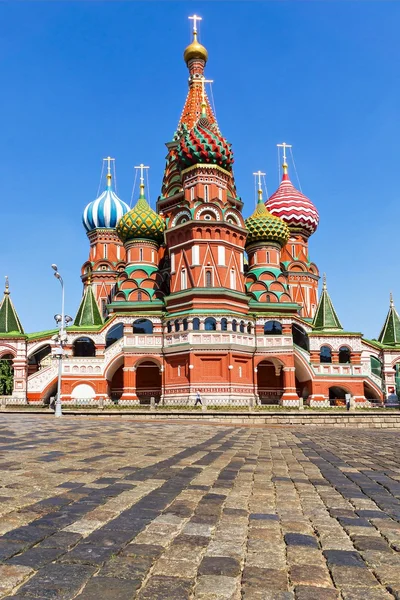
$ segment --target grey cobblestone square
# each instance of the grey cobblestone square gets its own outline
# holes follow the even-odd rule
[[[298,429],[164,423],[137,423],[129,420],[64,417],[60,419],[23,415],[0,415],[0,497],[0,598],[17,599],[193,600],[387,600],[400,597],[400,459],[398,435],[391,431],[309,428]]]

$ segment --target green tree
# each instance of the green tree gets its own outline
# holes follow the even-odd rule
[[[12,359],[7,357],[3,357],[0,361],[0,395],[11,395],[13,390],[13,372]]]

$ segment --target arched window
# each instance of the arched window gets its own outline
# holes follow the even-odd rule
[[[139,259],[141,263],[143,260],[143,249],[139,249]]]
[[[332,361],[332,356],[331,349],[327,346],[322,346],[320,349],[320,363],[331,363]]]
[[[232,331],[235,332],[237,331],[237,321],[234,319],[232,322]]]
[[[140,302],[142,301],[142,293],[140,290],[137,295],[137,301]]]
[[[200,321],[197,317],[193,319],[193,330],[198,331],[200,328]]]
[[[123,337],[123,323],[119,323],[110,328],[106,335],[106,348],[107,348]]]
[[[83,337],[76,339],[73,345],[73,355],[76,357],[94,357],[96,353],[95,348],[95,344],[90,338],[86,337]]]
[[[172,332],[172,328],[171,323],[169,320],[167,323],[167,332],[170,333]]]
[[[250,334],[252,333],[252,324],[249,322],[247,325],[247,333]]]
[[[271,301],[271,297],[268,293],[266,296],[266,302],[270,303]]]
[[[245,326],[244,321],[242,321],[240,322],[240,326],[239,328],[241,333],[244,333],[245,331]]]
[[[206,270],[205,275],[205,287],[208,288],[212,287],[212,274],[210,270]]]
[[[14,379],[13,358],[12,354],[4,354],[0,359],[0,375],[1,373],[0,382],[0,395],[12,395],[13,391],[14,383]]]
[[[228,323],[226,318],[222,318],[221,321],[221,331],[227,331],[227,325]]]
[[[339,348],[339,363],[346,364],[351,362],[351,351],[348,347],[344,346],[343,346]]]
[[[269,264],[270,262],[270,253],[268,250],[266,253],[266,263]]]
[[[174,323],[175,331],[178,332],[180,328],[180,325],[179,320],[175,320]]]
[[[188,330],[188,322],[187,318],[184,318],[182,323],[183,325],[183,330],[186,331]]]
[[[381,378],[382,378],[382,362],[377,358],[373,356],[370,357],[371,370],[373,374]]]
[[[216,329],[216,320],[212,317],[207,317],[205,321],[205,330],[208,331],[215,331]]]
[[[309,341],[308,336],[305,330],[300,326],[295,323],[292,324],[292,329],[293,343],[303,349],[307,351],[309,351]]]
[[[282,335],[282,326],[280,322],[276,321],[268,321],[264,326],[264,335]]]
[[[133,333],[140,334],[152,334],[153,332],[153,323],[148,319],[138,319],[134,321],[133,326]]]

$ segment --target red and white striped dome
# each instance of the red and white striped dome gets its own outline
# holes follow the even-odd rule
[[[289,178],[286,163],[283,166],[283,175],[282,180],[276,192],[269,198],[265,204],[267,208],[272,214],[281,218],[289,227],[292,234],[298,233],[307,238],[315,232],[318,226],[319,220],[319,215],[317,210],[313,203],[304,195],[294,187]]]

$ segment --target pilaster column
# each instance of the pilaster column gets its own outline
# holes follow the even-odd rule
[[[332,363],[337,364],[339,363],[339,353],[336,351],[332,351],[331,355],[332,357]]]
[[[139,405],[139,400],[136,394],[136,367],[132,365],[130,360],[126,360],[123,369],[123,393],[121,397],[121,401],[130,401],[135,402]]]
[[[292,329],[291,324],[282,324],[282,335],[292,335]]]
[[[193,331],[193,318],[189,318],[191,319],[188,319],[188,331]]]
[[[319,351],[311,351],[310,354],[310,360],[311,364],[319,364],[320,362],[320,355]]]
[[[283,383],[284,391],[282,396],[280,400],[280,404],[284,406],[299,406],[299,398],[297,394],[295,382],[295,366],[284,366],[283,369]]]
[[[203,318],[200,318],[200,325],[199,327],[200,331],[204,331],[205,329],[205,318],[201,317]]]

